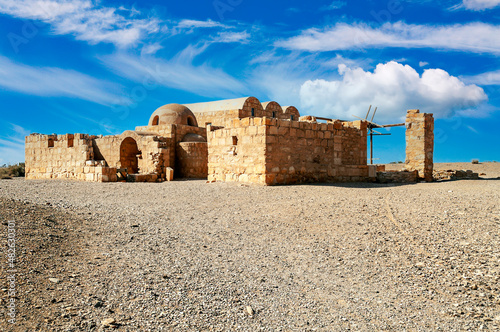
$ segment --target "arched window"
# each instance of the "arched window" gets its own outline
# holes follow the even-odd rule
[[[276,112],[273,111],[272,113],[272,117],[275,118],[276,116]]]
[[[190,126],[195,126],[195,122],[193,118],[189,116],[188,116],[187,120],[187,124]]]
[[[157,126],[159,123],[159,117],[158,115],[154,117],[152,123],[153,126]]]

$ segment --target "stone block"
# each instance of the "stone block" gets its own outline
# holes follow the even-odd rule
[[[173,181],[174,177],[174,169],[170,167],[167,167],[166,170],[166,180],[169,181]]]

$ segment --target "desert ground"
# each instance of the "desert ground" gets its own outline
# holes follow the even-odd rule
[[[340,184],[313,184],[267,187],[222,183],[207,184],[203,180],[156,183],[94,183],[52,180],[27,181],[21,178],[0,181],[0,200],[3,284],[1,301],[0,330],[5,331],[240,331],[451,331],[500,330],[500,163],[436,164],[438,169],[469,169],[485,174],[478,180],[449,181],[403,185],[362,183]],[[8,220],[16,221],[16,324],[7,322],[8,286],[7,237]]]

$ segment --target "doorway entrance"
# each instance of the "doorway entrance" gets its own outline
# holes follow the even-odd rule
[[[138,157],[137,157],[140,152],[138,148],[137,143],[134,138],[128,137],[122,141],[120,148],[120,158],[121,168],[126,168],[128,174],[134,174],[138,173],[139,169],[138,164]]]

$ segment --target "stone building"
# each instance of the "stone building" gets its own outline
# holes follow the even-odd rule
[[[314,116],[301,116],[294,106],[281,106],[275,101],[261,103],[255,96],[237,99],[185,105],[175,104],[164,105],[153,112],[147,126],[136,127],[134,131],[126,131],[120,135],[108,136],[98,136],[83,134],[49,135],[33,134],[26,137],[26,179],[71,179],[102,182],[129,181],[162,181],[177,178],[203,178],[211,182],[220,181],[230,181],[268,185],[310,182],[333,182],[366,181],[376,178],[375,166],[367,165],[367,121],[348,122],[337,120],[330,120],[319,123]],[[431,135],[421,135],[421,129],[426,133],[432,128],[428,123],[433,116],[410,111],[407,124],[410,150],[408,166],[418,170],[424,176],[428,173],[430,156],[430,167],[432,175],[432,152],[422,159],[418,151],[429,146]]]

